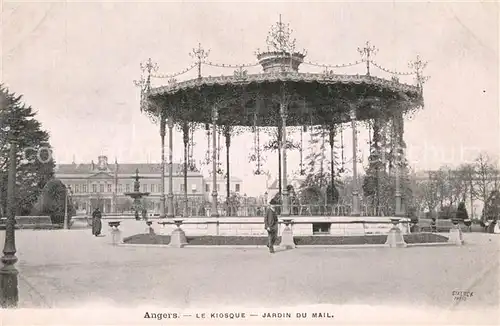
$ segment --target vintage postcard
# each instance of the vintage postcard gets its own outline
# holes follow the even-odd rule
[[[0,324],[5,325],[102,325],[325,324],[499,324],[500,224],[499,10],[497,2],[305,2],[29,1],[1,1],[0,160]]]

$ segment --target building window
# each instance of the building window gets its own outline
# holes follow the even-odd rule
[[[205,185],[205,190],[206,192],[210,192],[210,185],[208,184]]]
[[[111,184],[107,184],[107,192],[111,193],[112,191],[112,185]]]
[[[147,192],[147,184],[143,184],[142,187],[143,189],[142,190],[143,192]]]
[[[97,192],[97,185],[96,184],[92,184],[92,192],[95,193]]]
[[[236,192],[240,192],[240,184],[235,184],[235,190]]]
[[[155,184],[151,184],[150,191],[152,193],[156,192],[155,191],[155,187],[156,189]]]
[[[192,190],[192,193],[196,193],[197,192],[197,188],[196,184],[192,184],[192,188],[191,186]]]
[[[104,193],[104,184],[100,184],[99,187],[99,192]]]
[[[180,184],[180,192],[184,192],[184,184]]]
[[[126,191],[127,193],[130,192],[130,184],[126,184]]]
[[[87,186],[88,185],[84,184],[82,186],[82,191],[83,193],[87,193]]]
[[[117,192],[120,193],[122,193],[122,189],[123,191],[122,187],[123,189],[122,184],[118,184],[118,188]]]

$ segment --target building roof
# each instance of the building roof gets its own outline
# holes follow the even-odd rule
[[[115,164],[108,164],[104,170],[100,170],[98,164],[78,164],[60,164],[56,165],[56,174],[88,174],[97,173],[100,171],[114,173],[115,171]],[[138,168],[140,174],[161,174],[161,164],[141,163],[117,163],[118,173],[123,174],[134,174]],[[183,165],[181,164],[173,163],[173,169],[174,173],[178,172],[182,172]],[[166,172],[168,175],[168,167]]]

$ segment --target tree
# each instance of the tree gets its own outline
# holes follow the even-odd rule
[[[457,211],[456,214],[456,219],[460,221],[464,221],[468,219],[468,214],[464,202],[460,202],[458,205]]]
[[[236,216],[237,213],[243,201],[243,200],[242,196],[238,193],[234,192],[231,192],[229,199],[228,197],[226,203],[227,204],[228,216]]]
[[[9,139],[9,134],[15,131],[17,143],[16,164],[17,162],[16,179],[16,191],[15,195],[17,215],[30,215],[42,189],[53,176],[55,164],[52,155],[52,151],[49,141],[49,134],[41,128],[41,123],[35,119],[36,114],[31,107],[22,103],[22,97],[8,91],[4,86],[0,84],[0,208],[0,214],[6,211],[6,199],[10,144]]]
[[[117,201],[116,207],[118,212],[122,212],[129,211],[132,209],[132,200],[129,198],[118,198]]]
[[[438,180],[432,177],[432,174],[429,174],[429,179],[417,183],[417,188],[416,195],[420,197],[424,207],[432,214],[435,210],[439,202],[438,191],[437,192],[438,186]]]
[[[281,151],[279,150],[283,143],[282,130],[282,125],[280,120],[278,123],[278,127],[267,130],[271,138],[263,147],[264,151],[272,151],[272,152],[276,151],[278,154],[278,165],[279,169],[278,174],[278,192],[280,193],[282,190],[282,179],[281,181],[282,171],[281,173],[282,162],[281,164],[282,159],[281,155],[282,155]],[[295,150],[300,148],[300,144],[294,142],[289,140],[288,139],[289,134],[287,134],[287,139],[284,145],[287,150]]]
[[[309,205],[313,205],[313,209],[315,214],[317,210],[317,206],[320,205],[324,204],[324,196],[321,190],[318,186],[310,185],[312,186],[305,187],[300,193],[301,202],[304,204]]]
[[[489,197],[490,191],[495,190],[494,186],[496,185],[495,178],[498,173],[498,171],[492,162],[491,158],[485,153],[481,153],[475,162],[475,185],[476,197],[480,200],[486,205],[486,203]]]
[[[42,190],[33,211],[37,215],[49,215],[53,224],[63,224],[64,222],[66,200],[67,190],[65,185],[58,179],[53,179],[46,183],[46,184]],[[67,206],[68,212],[68,219],[75,215],[76,212],[71,200],[68,200]]]
[[[463,164],[458,167],[457,172],[458,176],[462,179],[466,187],[464,191],[462,201],[466,201],[466,197],[468,194],[471,210],[471,219],[473,216],[474,199],[477,199],[475,190],[474,185],[474,179],[475,173],[473,164]]]
[[[487,198],[483,211],[482,221],[486,221],[490,220],[497,221],[500,213],[500,192],[497,190],[493,190],[489,195],[488,200]]]

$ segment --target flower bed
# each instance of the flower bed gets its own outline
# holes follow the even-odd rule
[[[299,246],[318,245],[353,245],[376,244],[384,244],[388,236],[382,235],[368,235],[366,236],[349,236],[345,237],[335,236],[298,236],[294,237],[295,244]],[[197,236],[195,237],[187,237],[188,245],[194,246],[199,245],[229,245],[233,246],[242,245],[258,245],[265,246],[267,243],[267,237],[244,236]],[[170,241],[170,236],[161,235],[137,234],[124,239],[124,243],[129,244],[148,244],[167,245]],[[405,241],[410,244],[419,243],[440,243],[447,242],[448,238],[441,235],[429,233],[417,233],[404,236]],[[282,238],[278,237],[277,244],[279,244]]]

